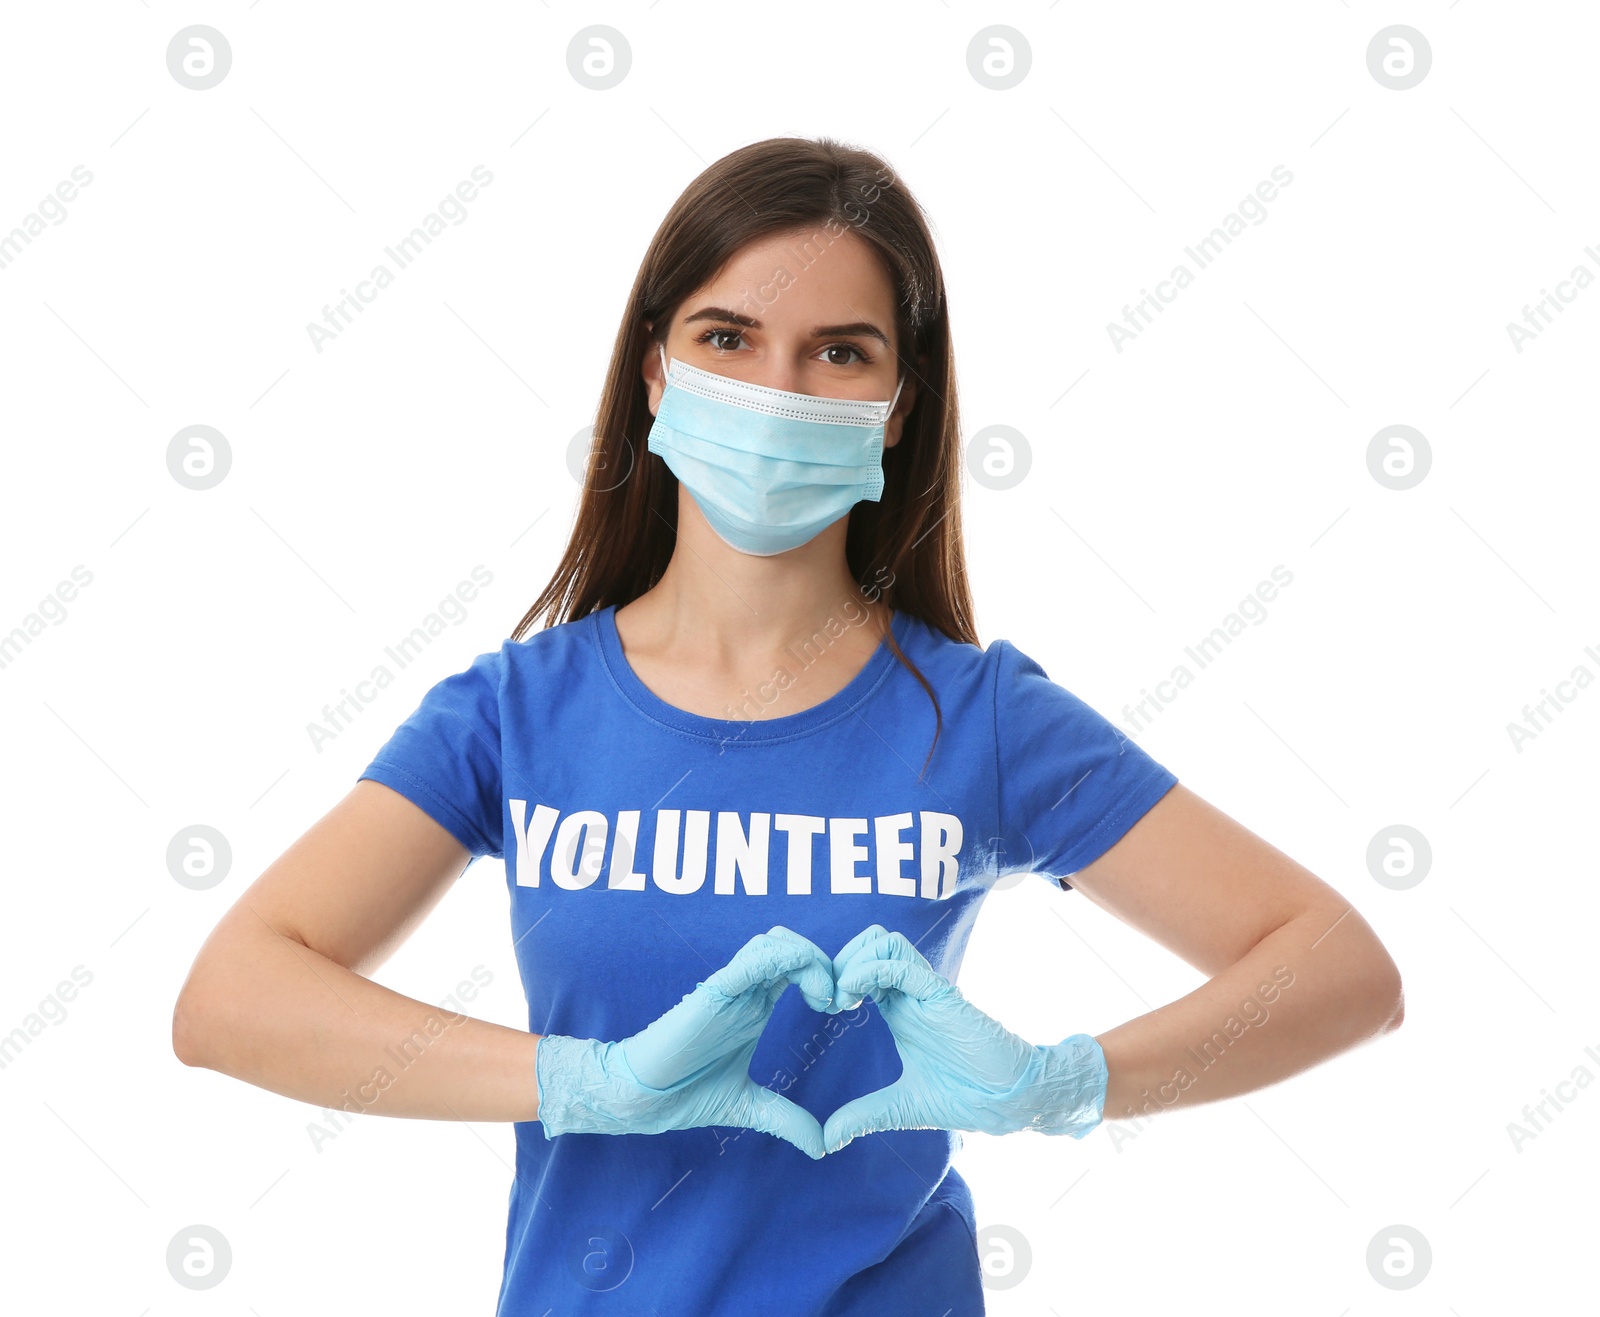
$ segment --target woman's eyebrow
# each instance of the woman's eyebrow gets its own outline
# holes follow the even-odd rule
[[[875,338],[888,349],[891,345],[886,335],[876,326],[869,322],[859,321],[846,324],[815,327],[811,332],[812,337],[863,336]],[[759,320],[721,307],[707,306],[683,318],[684,325],[707,320],[732,323],[748,328],[757,329],[761,327]]]

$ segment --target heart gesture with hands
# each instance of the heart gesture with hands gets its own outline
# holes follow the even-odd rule
[[[783,1138],[815,1160],[840,1149],[858,1135],[889,1130],[934,1128],[1003,1134],[1026,1128],[1081,1138],[1101,1122],[1107,1079],[1104,1054],[1094,1038],[1080,1033],[1052,1046],[1031,1045],[977,1008],[929,964],[904,935],[874,924],[857,935],[831,960],[812,941],[780,925],[749,940],[734,957],[645,1029],[616,1043],[546,1033],[536,1045],[539,1116],[548,1139],[564,1133],[651,1133],[710,1126],[748,1127]],[[750,1079],[748,1066],[776,1003],[792,982],[812,1009],[832,1015],[872,997],[894,1037],[904,1072],[893,1084],[846,1102],[821,1125],[806,1109]]]

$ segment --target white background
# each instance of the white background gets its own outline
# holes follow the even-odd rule
[[[0,675],[8,852],[0,1033],[19,1025],[80,964],[93,982],[4,1069],[6,1308],[52,1293],[100,1313],[491,1312],[503,1251],[512,1127],[368,1118],[315,1149],[312,1108],[175,1060],[170,1007],[201,940],[241,889],[340,797],[429,686],[505,638],[556,564],[576,501],[567,445],[589,423],[629,284],[660,216],[699,169],[737,145],[776,134],[835,135],[880,152],[932,217],[949,286],[965,431],[1012,425],[1030,441],[1031,473],[1005,493],[969,481],[963,512],[983,642],[1006,636],[1108,717],[1140,697],[1280,563],[1294,581],[1140,740],[1188,785],[1343,891],[1391,948],[1408,989],[1402,1030],[1264,1092],[1163,1117],[1129,1138],[968,1137],[957,1164],[974,1188],[980,1227],[1020,1230],[1032,1250],[1019,1284],[990,1294],[991,1312],[1459,1313],[1593,1309],[1590,1239],[1600,1093],[1590,1086],[1518,1151],[1506,1127],[1600,1049],[1592,970],[1595,685],[1518,752],[1506,726],[1600,647],[1594,580],[1594,370],[1600,291],[1584,290],[1519,353],[1505,327],[1580,264],[1600,274],[1592,9],[1433,3],[1127,7],[1047,4],[321,6],[119,3],[7,6],[0,56],[0,235],[82,164],[94,179],[0,274],[0,416],[5,438],[0,633],[13,628],[80,563],[94,580]],[[987,905],[960,978],[969,997],[1035,1042],[1105,1029],[1192,990],[1195,972],[1078,897],[1030,880]],[[494,976],[474,1013],[524,1028],[500,865],[480,861],[379,977],[396,990],[437,1002],[480,965]],[[305,729],[479,563],[495,576],[467,615],[319,753]],[[337,340],[316,352],[305,328],[479,164],[494,182]],[[1294,180],[1140,338],[1116,351],[1106,328],[1281,164]],[[197,1221],[228,1236],[234,1270],[218,1289],[191,1294],[166,1274],[168,1240]],[[170,839],[198,822],[220,829],[234,850],[227,881],[193,893],[167,872]],[[232,450],[227,480],[196,493],[167,472],[168,441],[194,423],[219,428]],[[215,88],[191,91],[167,71],[167,43],[191,22],[223,32],[234,62]],[[596,92],[567,72],[568,41],[592,22],[623,33],[633,65],[618,87]],[[1409,91],[1382,87],[1366,67],[1369,41],[1394,22],[1426,35],[1433,66]],[[1400,423],[1427,435],[1432,466],[1411,490],[1386,489],[1367,469],[1372,435]],[[1012,26],[1032,50],[1028,76],[1000,92],[968,73],[967,44],[988,23]],[[1433,1259],[1420,1285],[1393,1292],[1368,1271],[1368,1244],[1397,1223],[1422,1233]],[[1408,891],[1374,881],[1367,845],[1395,823],[1429,839],[1433,867]]]

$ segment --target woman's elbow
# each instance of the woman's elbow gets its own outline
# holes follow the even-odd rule
[[[1404,1018],[1404,988],[1400,971],[1386,950],[1375,942],[1375,958],[1379,963],[1369,971],[1368,980],[1369,984],[1368,997],[1371,1003],[1371,1011],[1377,1022],[1377,1032],[1381,1034],[1391,1032],[1400,1026]]]
[[[215,1068],[212,1044],[217,1034],[215,1002],[220,991],[211,981],[200,976],[198,963],[184,983],[174,1004],[171,1025],[172,1047],[175,1057],[187,1067]]]
[[[1365,1038],[1380,1035],[1396,1030],[1404,1020],[1404,989],[1401,972],[1387,949],[1375,934],[1368,930],[1348,954],[1339,975],[1343,982],[1342,996],[1347,1024]]]
[[[1404,988],[1397,968],[1383,999],[1389,1007],[1391,1012],[1383,1028],[1383,1032],[1389,1032],[1398,1028],[1404,1020]]]
[[[191,993],[186,988],[179,996],[173,1008],[171,1027],[172,1046],[175,1057],[186,1066],[204,1066],[203,1030],[198,1023]]]

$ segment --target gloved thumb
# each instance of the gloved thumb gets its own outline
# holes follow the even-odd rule
[[[822,1132],[822,1143],[827,1153],[836,1152],[859,1135],[903,1127],[897,1107],[904,1090],[899,1080],[883,1088],[851,1100],[835,1110],[828,1118]]]
[[[749,1080],[751,1112],[747,1124],[749,1128],[777,1136],[791,1143],[814,1160],[820,1160],[824,1155],[822,1128],[813,1115],[787,1098]]]

